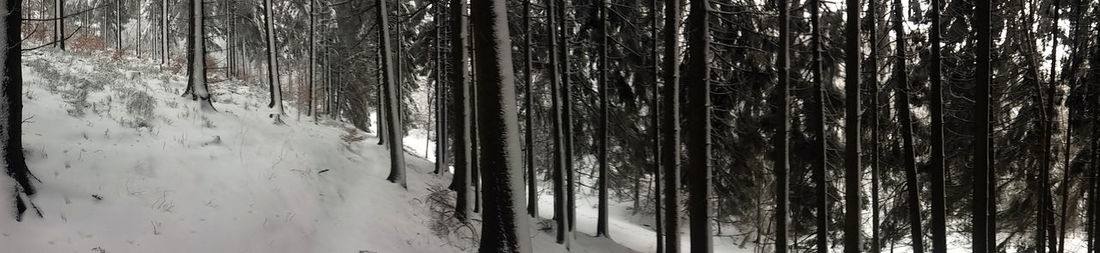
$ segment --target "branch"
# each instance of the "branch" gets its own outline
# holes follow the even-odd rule
[[[22,49],[21,52],[26,52],[35,50],[44,47],[49,46],[68,39],[70,38],[80,31],[83,27],[84,26],[78,26],[77,29],[67,36],[66,36],[60,40],[56,40],[46,44],[27,49]]]
[[[89,9],[84,10],[74,13],[58,18],[34,19],[35,18],[25,19],[21,19],[24,21],[34,22],[45,21],[52,21],[61,20],[75,16],[101,8],[106,7],[108,6],[106,5],[101,5],[96,7]]]

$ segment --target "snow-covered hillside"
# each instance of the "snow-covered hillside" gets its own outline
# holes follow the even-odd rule
[[[432,163],[409,154],[409,190],[385,181],[389,164],[385,147],[376,145],[378,140],[329,119],[315,124],[311,119],[287,120],[287,126],[275,126],[267,116],[266,95],[262,88],[231,82],[213,84],[218,112],[202,113],[195,102],[179,97],[187,79],[162,72],[152,64],[133,59],[123,63],[43,49],[24,56],[25,145],[30,167],[41,183],[33,200],[43,217],[28,213],[22,222],[0,218],[0,243],[6,252],[449,252],[474,250],[470,227],[453,227],[452,233],[441,235],[432,227],[446,223],[435,210],[442,209],[430,200],[434,189],[443,189],[451,176],[431,174]],[[609,240],[592,238],[580,232],[572,252],[619,252],[646,251],[646,245],[621,246]],[[535,246],[538,252],[560,252],[565,249],[553,242],[553,237],[545,231],[536,233]],[[423,143],[423,134],[410,136],[411,143]],[[11,189],[6,176],[2,188]],[[13,213],[6,204],[0,212]],[[0,201],[11,203],[8,195]],[[551,214],[547,206],[542,213]]]

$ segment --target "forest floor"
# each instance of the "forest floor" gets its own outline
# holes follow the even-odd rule
[[[454,196],[443,190],[450,181],[450,174],[432,175],[433,163],[423,158],[423,149],[407,148],[408,190],[384,180],[388,173],[388,151],[372,136],[328,119],[315,123],[308,117],[295,120],[296,111],[290,106],[285,126],[276,126],[268,116],[266,85],[247,85],[235,81],[212,84],[217,112],[201,112],[195,102],[179,96],[186,84],[185,76],[161,71],[155,62],[135,59],[120,61],[43,49],[24,54],[24,143],[28,165],[39,180],[33,201],[42,216],[28,210],[22,222],[0,217],[0,244],[5,252],[446,252],[473,251],[477,235],[471,227],[456,225],[446,212],[447,205],[436,200]],[[584,197],[578,201],[579,231],[572,252],[619,252],[652,251],[653,232],[635,222],[645,218],[614,217],[611,234],[616,241],[593,237],[595,211]],[[537,252],[565,252],[548,230],[536,230],[533,241]],[[423,131],[413,130],[406,144],[425,143]],[[541,208],[544,217],[552,215],[548,196],[542,197]],[[12,181],[3,176],[0,189],[12,189]],[[10,204],[2,204],[0,213],[15,213]],[[9,194],[0,194],[0,202],[12,203]],[[539,219],[533,229],[544,228],[548,222]],[[625,213],[622,203],[615,213]]]

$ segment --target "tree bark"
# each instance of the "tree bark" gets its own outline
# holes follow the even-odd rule
[[[608,43],[607,20],[608,4],[607,0],[602,0],[598,2],[599,6],[599,38],[597,66],[598,64],[598,87],[600,108],[599,131],[597,137],[598,148],[597,152],[598,166],[598,208],[596,237],[609,237],[608,232],[608,191],[607,187],[608,165],[608,107],[607,70],[608,66],[607,51]]]
[[[526,0],[524,3],[524,18],[523,22],[524,32],[524,53],[525,95],[525,103],[524,107],[526,111],[524,120],[526,128],[524,139],[525,149],[525,166],[527,185],[527,210],[529,215],[534,218],[538,218],[538,188],[537,171],[535,166],[534,151],[534,125],[533,121],[534,107],[534,95],[533,90],[534,82],[534,78],[532,70],[532,44],[531,40],[533,29],[531,23],[531,7],[534,0]]]
[[[789,76],[790,62],[790,15],[789,4],[787,0],[779,0],[779,50],[777,58],[778,72],[778,79],[777,94],[778,98],[777,127],[773,140],[775,147],[773,164],[776,181],[776,209],[775,213],[776,225],[776,253],[784,253],[788,251],[788,221],[789,171],[789,137],[790,121],[789,108],[790,80]]]
[[[3,30],[0,45],[4,50],[2,68],[0,72],[3,76],[0,80],[0,110],[6,117],[0,125],[0,137],[3,143],[0,153],[4,160],[2,164],[7,175],[11,177],[16,183],[13,195],[16,208],[15,219],[21,222],[22,215],[26,208],[22,196],[25,195],[29,198],[37,192],[31,181],[32,176],[25,160],[22,143],[23,104],[21,60],[22,40],[20,33],[22,25],[22,0],[2,0],[0,4],[0,16],[3,20]]]
[[[462,221],[467,221],[472,204],[471,179],[471,166],[472,160],[470,156],[471,145],[470,126],[470,113],[471,107],[468,99],[470,91],[467,76],[466,60],[467,50],[465,44],[468,33],[465,14],[466,4],[464,0],[451,0],[450,8],[452,20],[451,25],[452,31],[451,36],[451,58],[453,68],[450,69],[451,78],[451,88],[454,103],[451,108],[455,119],[451,124],[454,131],[454,140],[453,144],[455,173],[451,189],[456,191],[456,207],[455,214],[456,218]]]
[[[202,110],[207,111],[215,111],[211,103],[211,95],[207,87],[206,74],[204,28],[205,19],[203,6],[204,4],[202,0],[190,0],[190,19],[189,26],[190,30],[189,57],[188,61],[189,69],[188,89],[190,92],[186,94],[190,99],[198,101]]]
[[[908,200],[908,207],[910,227],[910,233],[913,251],[918,253],[923,252],[922,226],[920,213],[919,194],[920,186],[918,182],[912,128],[912,121],[909,102],[910,90],[907,73],[905,52],[906,48],[905,39],[906,34],[903,29],[903,13],[900,0],[894,0],[894,26],[896,42],[895,79],[897,83],[896,99],[899,122],[901,127],[903,142],[903,156],[905,168]]]
[[[932,252],[946,252],[947,248],[946,239],[946,214],[945,177],[946,165],[944,159],[943,105],[941,81],[940,50],[940,0],[932,0],[930,14],[931,29],[929,33],[931,46],[929,71],[930,87],[930,95],[932,143],[931,164],[932,180],[932,219],[933,239]]]
[[[973,176],[972,228],[972,252],[977,253],[989,252],[987,241],[991,239],[987,231],[988,227],[988,182],[989,175],[992,171],[989,165],[989,141],[990,133],[988,128],[990,111],[989,110],[990,84],[992,77],[990,62],[990,52],[992,45],[990,22],[991,5],[989,0],[976,0],[975,18],[971,28],[977,31],[977,41],[976,52],[977,56],[975,78],[975,97],[973,128],[974,143]]]
[[[381,36],[382,41],[381,45],[383,53],[383,84],[387,101],[386,106],[386,113],[388,128],[387,134],[389,138],[390,160],[390,173],[386,180],[398,184],[403,188],[407,189],[407,184],[405,176],[405,164],[404,157],[400,115],[399,108],[398,85],[394,82],[393,61],[388,28],[388,19],[386,4],[387,1],[379,1],[377,5]]]
[[[265,26],[264,30],[266,38],[267,48],[268,81],[271,97],[271,101],[268,106],[274,108],[275,112],[270,115],[275,125],[283,125],[285,124],[280,117],[285,114],[282,103],[282,97],[281,86],[279,82],[278,59],[274,26],[274,17],[272,4],[272,0],[264,0],[265,22]]]
[[[676,253],[680,251],[679,231],[680,223],[680,203],[679,193],[680,175],[679,171],[681,150],[680,141],[680,112],[679,108],[680,100],[679,89],[680,91],[679,50],[676,30],[680,27],[681,19],[680,11],[681,7],[680,0],[665,0],[665,32],[664,36],[665,54],[663,58],[664,82],[664,90],[663,94],[664,102],[663,125],[662,133],[663,151],[660,155],[664,173],[665,207],[665,223],[664,227],[665,243],[664,247],[667,253]]]
[[[475,52],[475,67],[480,83],[476,85],[478,95],[478,125],[482,131],[477,131],[480,136],[483,155],[478,156],[484,171],[485,190],[484,194],[488,201],[484,202],[482,233],[479,253],[500,252],[532,252],[528,219],[521,218],[525,200],[522,193],[524,189],[522,159],[514,83],[515,82],[505,0],[472,0],[471,9],[471,19],[474,29],[474,40],[478,48]]]
[[[687,35],[689,68],[686,83],[692,85],[687,91],[689,100],[687,114],[687,122],[694,122],[687,125],[687,134],[684,138],[690,141],[687,146],[688,166],[687,171],[691,181],[688,185],[690,195],[688,202],[691,252],[697,252],[708,253],[713,251],[712,240],[712,234],[710,224],[712,206],[709,199],[711,188],[712,171],[709,165],[711,159],[710,148],[711,117],[710,112],[710,81],[709,61],[711,57],[710,50],[708,2],[707,0],[691,0],[686,29]]]
[[[811,131],[817,138],[814,149],[819,153],[814,165],[814,177],[816,204],[816,244],[818,252],[825,253],[828,249],[828,225],[829,217],[826,173],[827,167],[827,142],[826,138],[824,100],[825,91],[822,79],[821,46],[821,38],[819,10],[821,3],[817,0],[809,1],[811,32],[811,46],[812,57],[811,68],[814,100],[811,104],[810,114],[812,114],[810,122]],[[850,201],[854,198],[846,198],[846,201]],[[846,243],[848,238],[846,233]]]

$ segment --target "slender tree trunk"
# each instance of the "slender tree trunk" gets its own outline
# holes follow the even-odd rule
[[[1057,77],[1058,55],[1059,45],[1058,39],[1061,34],[1058,23],[1060,19],[1060,14],[1061,0],[1056,0],[1051,8],[1054,13],[1054,18],[1051,24],[1052,29],[1051,33],[1052,47],[1052,59],[1050,67],[1050,80],[1048,88],[1047,115],[1048,134],[1046,136],[1046,149],[1052,157],[1055,149],[1053,141],[1054,129],[1054,123],[1057,113],[1055,109],[1056,93],[1056,88],[1059,82]],[[1052,187],[1050,176],[1050,172],[1053,168],[1056,157],[1048,161],[1048,167],[1042,173],[1042,182],[1044,186],[1040,188],[1044,197],[1042,206],[1044,214],[1043,221],[1047,242],[1048,248],[1043,248],[1044,251],[1051,252],[1058,252],[1057,236],[1055,227],[1053,203]],[[1066,150],[1066,156],[1069,156],[1069,150]]]
[[[687,91],[689,100],[687,114],[687,121],[692,123],[687,125],[687,135],[685,139],[691,142],[687,145],[688,163],[687,172],[692,181],[688,184],[689,192],[688,208],[690,216],[690,238],[691,252],[697,252],[708,253],[713,251],[711,226],[710,222],[712,206],[709,199],[711,188],[712,172],[710,166],[711,155],[710,148],[711,117],[710,112],[710,78],[709,63],[711,56],[710,50],[708,1],[704,0],[692,0],[690,4],[689,14],[686,29],[687,35],[689,68],[686,83],[692,85]]]
[[[454,103],[451,108],[455,119],[451,124],[454,131],[454,138],[453,147],[455,159],[454,163],[455,169],[454,179],[452,183],[451,189],[456,191],[456,205],[455,216],[461,221],[467,221],[472,204],[471,179],[471,167],[472,159],[470,155],[471,146],[470,125],[470,113],[471,107],[468,99],[470,91],[467,76],[466,60],[467,50],[465,44],[468,33],[465,14],[466,4],[464,0],[451,0],[450,7],[452,21],[450,25],[452,29],[451,38],[451,58],[453,66],[450,70],[451,89]]]
[[[3,146],[0,150],[0,156],[3,156],[4,161],[0,166],[4,167],[6,174],[16,181],[13,194],[16,208],[15,219],[21,222],[22,215],[27,207],[23,200],[24,194],[28,198],[36,193],[36,189],[31,181],[32,176],[24,157],[22,138],[23,104],[21,60],[22,40],[20,33],[22,25],[22,0],[2,0],[0,4],[0,16],[3,20],[2,40],[0,44],[4,50],[3,62],[0,71],[4,75],[0,80],[0,110],[5,116],[4,122],[0,124],[0,131],[3,135]]]
[[[990,111],[989,110],[990,85],[992,77],[990,62],[990,52],[992,45],[990,22],[991,4],[989,0],[976,0],[975,18],[971,28],[977,31],[978,44],[976,48],[977,59],[975,77],[975,97],[973,128],[975,139],[973,143],[974,148],[973,169],[973,182],[972,225],[973,229],[972,236],[972,252],[977,253],[989,252],[987,241],[991,239],[988,233],[988,223],[988,178],[993,169],[989,165],[989,141],[990,133],[988,128]]]
[[[661,117],[659,79],[660,81],[659,62],[660,58],[657,45],[658,41],[658,10],[659,0],[651,0],[650,4],[651,14],[650,27],[651,39],[652,37],[650,52],[652,59],[652,64],[651,68],[653,81],[651,90],[652,94],[651,108],[652,118],[653,160],[653,197],[655,221],[656,247],[656,253],[665,252],[665,223],[663,215],[664,211],[662,208],[662,178],[663,170],[661,157],[664,156],[661,147]]]
[[[560,40],[562,56],[560,64],[562,65],[561,76],[562,74],[563,100],[563,114],[564,128],[563,133],[565,145],[566,191],[566,210],[569,236],[575,237],[575,228],[576,214],[574,169],[573,146],[573,127],[572,112],[573,110],[570,65],[569,55],[570,55],[569,35],[572,29],[569,27],[568,4],[567,0],[560,0],[560,6],[559,10],[560,16],[558,20],[561,27],[561,33]]]
[[[272,0],[264,0],[265,22],[265,32],[267,47],[268,81],[271,97],[271,101],[268,106],[274,108],[275,112],[270,115],[275,125],[281,125],[285,124],[280,117],[285,114],[282,103],[282,99],[281,86],[279,82],[278,59],[275,33],[274,28],[274,17],[272,4]]]
[[[940,53],[940,0],[932,0],[930,13],[931,17],[930,40],[931,47],[930,58],[930,93],[932,140],[931,166],[932,178],[932,218],[933,240],[932,251],[939,253],[947,251],[946,236],[945,168],[944,156],[943,121],[943,105],[941,81]]]
[[[778,79],[777,94],[778,98],[777,126],[773,140],[775,144],[773,167],[776,179],[776,209],[775,213],[776,225],[776,252],[783,253],[788,252],[788,213],[789,207],[788,203],[789,189],[789,137],[790,121],[789,108],[790,80],[789,76],[790,62],[789,54],[790,48],[790,17],[788,0],[779,0],[779,50],[777,58],[778,72]]]
[[[315,20],[316,10],[315,3],[317,0],[310,0],[309,9],[309,34],[308,38],[309,56],[308,78],[307,101],[307,107],[306,111],[307,117],[311,115],[316,116],[314,112],[313,96],[314,86],[314,68],[316,64],[315,35]],[[314,122],[317,123],[317,118],[314,116]]]
[[[896,101],[899,121],[903,137],[903,156],[905,167],[910,227],[910,233],[913,251],[918,253],[923,252],[922,226],[920,213],[919,192],[920,187],[917,177],[911,115],[909,102],[910,90],[907,74],[905,53],[906,47],[903,26],[904,18],[900,0],[894,0],[894,25],[896,46],[895,75],[894,79],[897,83]]]
[[[663,151],[660,155],[664,172],[665,222],[665,253],[676,253],[680,251],[679,231],[680,223],[680,203],[679,193],[680,175],[679,171],[681,150],[680,141],[680,97],[679,93],[680,87],[680,73],[678,66],[680,59],[676,29],[680,27],[681,19],[680,11],[681,7],[680,0],[665,0],[665,32],[664,36],[665,54],[663,58],[664,86],[663,96],[664,100],[662,130]]]
[[[524,30],[524,64],[525,84],[526,84],[524,108],[526,109],[525,120],[526,129],[524,138],[525,150],[525,159],[527,186],[527,210],[529,215],[534,218],[538,218],[538,183],[534,155],[534,125],[533,121],[534,107],[534,95],[533,90],[534,82],[534,78],[532,70],[532,44],[531,40],[533,29],[531,25],[531,6],[534,0],[526,0],[524,3],[524,18],[523,22]]]
[[[826,134],[824,119],[825,115],[824,104],[825,91],[822,79],[821,46],[821,34],[819,20],[819,10],[821,3],[817,0],[813,0],[808,3],[811,15],[811,46],[812,56],[811,71],[813,76],[814,98],[809,112],[812,116],[810,125],[812,133],[818,137],[815,149],[818,153],[817,161],[815,161],[814,168],[815,197],[817,198],[816,212],[816,244],[818,252],[825,253],[828,249],[828,224],[829,218],[826,174],[828,157]],[[854,198],[845,198],[848,202]]]
[[[848,252],[862,252],[861,235],[860,229],[862,220],[861,213],[861,193],[860,186],[862,179],[860,156],[861,149],[860,106],[861,99],[860,94],[861,90],[859,77],[860,73],[859,65],[861,54],[860,48],[859,5],[859,0],[847,0],[846,45],[845,51],[846,63],[846,81],[845,86],[846,98],[845,147],[846,156],[845,160],[846,174],[845,181],[846,185],[845,202],[846,211],[845,248]],[[823,155],[821,182],[825,183],[824,172],[825,164]],[[820,54],[821,39],[814,46],[819,48],[814,52]],[[823,88],[818,96],[824,96]],[[822,151],[827,147],[822,143]],[[816,67],[820,72],[820,64]],[[823,253],[825,248],[820,248]],[[824,118],[824,112],[820,113]],[[820,102],[824,103],[823,97]],[[825,246],[823,243],[818,246]]]
[[[872,130],[871,154],[872,158],[871,167],[871,188],[872,224],[871,253],[879,253],[881,248],[879,230],[880,223],[879,184],[879,177],[880,129],[879,98],[880,94],[879,90],[878,71],[878,51],[879,47],[878,36],[878,0],[868,0],[868,13],[870,54],[869,58],[870,64],[869,69],[870,75],[869,80],[871,88],[871,103],[869,112],[872,119]]]
[[[122,4],[122,0],[117,0],[115,5],[116,9],[115,21],[116,29],[115,31],[116,35],[116,50],[122,50],[122,29],[123,25],[121,19],[121,15],[123,8]]]
[[[442,7],[442,1],[438,1],[433,8],[434,12],[433,17],[433,21],[435,24],[435,35],[434,39],[435,45],[435,61],[434,65],[436,99],[436,147],[435,152],[436,164],[434,173],[438,174],[448,170],[447,163],[447,144],[448,139],[446,115],[446,110],[447,106],[446,99],[446,86],[443,79],[444,78],[442,65],[444,61],[442,51],[442,35],[441,30],[444,24],[441,18],[443,14]]]
[[[555,3],[559,0],[546,0],[548,54],[550,60],[548,65],[552,100],[552,126],[553,152],[553,174],[554,210],[554,218],[556,229],[556,243],[565,245],[566,249],[570,248],[571,237],[567,236],[568,222],[566,213],[565,166],[565,150],[562,93],[559,59],[557,40],[558,35],[555,11]]]
[[[607,18],[607,13],[609,9],[607,0],[602,0],[598,2],[599,6],[599,38],[597,68],[599,69],[598,86],[600,101],[600,108],[599,131],[597,136],[598,150],[597,152],[599,172],[598,177],[598,206],[597,229],[596,236],[609,237],[608,232],[608,192],[607,185],[609,169],[607,160],[608,156],[608,103],[607,74],[608,62],[607,49],[608,45]]]
[[[523,194],[524,188],[518,117],[516,111],[515,82],[505,0],[473,0],[471,6],[471,20],[474,26],[474,40],[478,48],[475,53],[476,73],[480,82],[476,87],[479,95],[477,109],[481,111],[478,116],[482,151],[486,154],[479,157],[483,166],[486,185],[484,193],[487,199],[484,208],[481,242],[479,252],[532,252],[528,219],[521,218],[525,200]]]

